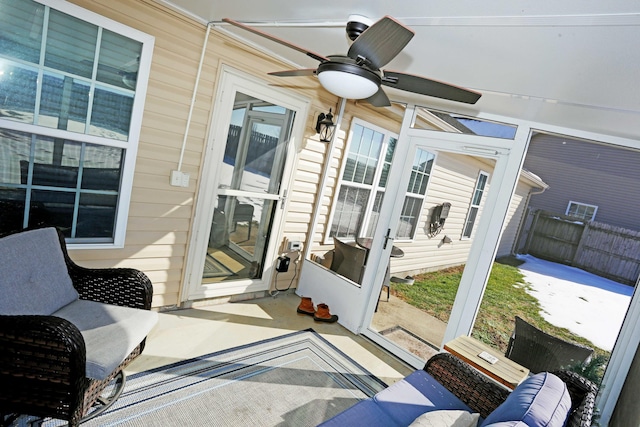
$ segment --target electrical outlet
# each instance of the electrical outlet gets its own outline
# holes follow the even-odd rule
[[[288,251],[291,252],[300,251],[302,246],[301,242],[299,241],[288,241]]]
[[[188,187],[189,185],[190,174],[176,170],[175,170],[171,172],[171,181],[170,181],[172,186],[183,187]]]

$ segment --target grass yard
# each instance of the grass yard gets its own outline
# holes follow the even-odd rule
[[[598,348],[588,340],[578,336],[566,329],[557,327],[546,321],[540,314],[541,307],[537,300],[526,292],[527,286],[522,275],[517,267],[519,261],[512,258],[507,258],[494,263],[472,334],[473,337],[482,341],[504,353],[514,326],[514,319],[516,315],[548,333],[568,341],[572,341],[589,346],[595,349],[593,360],[597,370],[597,377],[602,376],[602,366],[609,358],[609,352]],[[413,285],[394,284],[392,288],[396,296],[408,303],[447,323],[451,311],[464,266],[460,266],[423,274],[416,277]]]

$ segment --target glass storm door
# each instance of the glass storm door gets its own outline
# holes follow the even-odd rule
[[[287,144],[293,113],[285,108],[237,92],[222,161],[219,166],[218,188],[202,274],[203,283],[210,283],[251,279],[261,279],[264,272],[265,256],[272,230],[274,214],[280,199],[281,182],[287,153]]]
[[[507,151],[499,146],[486,148],[493,140],[478,137],[481,143],[460,138],[450,140],[444,136],[440,138],[409,138],[398,144],[404,150],[393,160],[401,162],[401,167],[392,165],[387,190],[396,187],[399,191],[387,191],[376,215],[378,219],[368,264],[376,265],[378,271],[369,273],[376,277],[364,321],[363,334],[367,336],[414,366],[422,366],[432,353],[439,351],[448,334],[459,334],[461,319],[453,315],[451,306],[445,309],[446,317],[442,318],[433,313],[429,296],[439,290],[427,289],[424,295],[410,295],[420,291],[418,287],[403,283],[404,274],[399,282],[390,281],[394,271],[406,271],[418,266],[425,271],[459,267],[460,279],[449,286],[451,305],[457,299],[461,299],[468,290],[464,282],[464,275],[474,275],[472,257],[484,243],[483,210],[496,202],[489,194],[500,192],[500,179],[507,161]],[[387,285],[391,285],[391,295],[389,299]],[[395,293],[402,288],[404,295]]]
[[[296,135],[302,135],[304,130],[302,119],[308,107],[306,102],[280,89],[272,87],[228,67],[224,67],[211,126],[212,130],[205,155],[185,275],[185,292],[180,296],[183,301],[196,300],[268,290],[274,272],[273,261],[277,255],[284,215],[284,205],[295,157]]]

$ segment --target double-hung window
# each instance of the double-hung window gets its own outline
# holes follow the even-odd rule
[[[477,219],[485,189],[489,177],[488,173],[481,171],[478,176],[473,194],[469,211],[465,223],[462,238],[471,238],[474,226]]]
[[[565,214],[569,216],[575,217],[589,221],[594,221],[598,206],[573,201],[569,201]]]
[[[123,244],[142,114],[153,44],[152,37],[63,1],[53,0],[0,0],[0,150],[0,232],[15,230],[30,226],[50,225],[61,228],[70,243],[115,246]]]
[[[373,235],[378,219],[383,198],[385,193],[388,175],[397,141],[397,135],[355,118],[350,136],[347,143],[348,151],[338,188],[328,235],[349,239]],[[433,163],[435,156],[429,152],[421,150],[416,158],[404,203],[396,238],[402,240],[409,240],[414,238],[420,216]]]

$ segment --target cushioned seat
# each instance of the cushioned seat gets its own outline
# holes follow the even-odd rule
[[[51,315],[65,319],[77,327],[84,338],[86,349],[86,377],[102,380],[106,379],[146,336],[157,321],[157,313],[155,312],[78,299],[60,309]]]
[[[68,256],[63,235],[53,228],[43,228],[13,234],[0,238],[0,345],[0,404],[0,417],[8,424],[19,414],[66,419],[72,427],[78,424],[85,415],[94,416],[105,409],[117,399],[125,384],[124,367],[142,352],[147,335],[157,320],[157,313],[151,311],[152,285],[148,277],[138,270],[127,268],[91,269],[78,266]]]
[[[589,427],[591,423],[597,389],[592,383],[573,372],[561,371],[554,373],[542,373],[529,377],[512,392],[449,353],[439,353],[428,360],[423,370],[418,370],[372,397],[362,401],[325,422],[320,426],[363,426],[407,426],[412,425],[431,426],[442,420],[455,420],[455,425],[491,427],[533,427],[537,426],[552,427]]]

